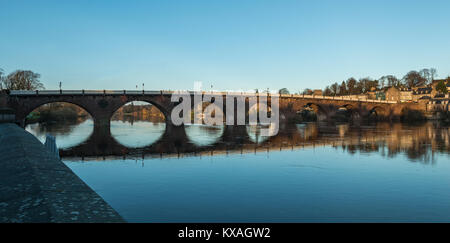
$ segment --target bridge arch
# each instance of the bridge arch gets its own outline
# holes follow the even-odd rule
[[[317,119],[317,121],[325,120],[328,119],[328,111],[321,105],[317,103],[313,102],[308,102],[310,103],[306,103],[306,106],[305,104],[304,108],[308,108],[313,110],[316,115]]]
[[[124,97],[120,99],[120,102],[116,102],[115,104],[112,104],[112,106],[110,114],[110,120],[114,114],[119,110],[128,104],[135,102],[135,103],[142,102],[149,104],[157,108],[158,110],[163,116],[166,123],[170,122],[170,111],[160,102],[152,97],[150,98],[135,96],[137,97],[133,97],[127,98],[129,97]]]
[[[156,106],[151,103],[144,101],[132,101],[125,104],[115,111],[111,117],[110,124],[110,133],[113,139],[120,144],[128,148],[143,148],[151,145],[157,142],[164,135],[166,128],[165,116]],[[133,134],[133,138],[130,138],[129,134]]]
[[[362,116],[361,112],[359,108],[353,104],[344,104],[338,108],[338,110],[344,108],[346,111],[350,116],[351,120],[357,120],[361,118]]]
[[[46,141],[46,136],[51,135],[57,137],[56,142],[58,148],[62,148],[64,149],[76,146],[88,140],[93,133],[94,129],[92,116],[83,108],[75,104],[67,102],[50,102],[37,107],[30,112],[24,119],[24,128],[36,137],[43,143]],[[76,134],[76,136],[71,136],[71,134]]]
[[[26,103],[22,106],[15,108],[16,112],[16,120],[19,120],[22,124],[20,125],[25,126],[27,116],[37,109],[46,105],[48,105],[58,103],[66,103],[77,106],[78,107],[82,109],[90,115],[93,120],[95,120],[95,116],[93,111],[89,109],[89,107],[82,103],[75,102],[71,100],[61,99],[54,99],[50,100],[43,100],[36,102],[31,103],[29,102],[23,102]]]
[[[377,119],[375,120],[385,119],[387,116],[387,111],[384,107],[380,106],[375,106],[371,108],[368,113],[369,119]]]

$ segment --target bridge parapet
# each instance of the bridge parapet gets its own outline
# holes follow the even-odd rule
[[[146,90],[36,90],[32,91],[28,90],[11,90],[9,96],[31,96],[40,95],[44,96],[49,95],[171,95],[178,91],[166,91],[162,90],[158,91]],[[337,100],[366,102],[373,103],[377,103],[396,104],[396,101],[392,101],[372,99],[367,99],[354,98],[342,96],[330,96],[308,95],[286,94],[281,94],[280,97],[283,98],[293,98],[316,99]],[[201,94],[226,95],[238,96],[239,95],[248,96],[261,95],[261,93],[237,92],[228,92],[206,91],[201,91]],[[192,95],[199,93],[195,91],[179,91],[182,92],[186,92]]]

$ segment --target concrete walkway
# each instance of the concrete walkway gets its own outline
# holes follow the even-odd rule
[[[13,124],[0,124],[0,222],[124,222],[123,218],[113,209],[96,193],[90,188],[61,161],[47,151],[43,145],[35,137],[18,126]]]

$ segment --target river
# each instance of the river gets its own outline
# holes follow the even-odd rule
[[[199,149],[198,153],[161,153],[156,156],[150,154],[118,156],[78,156],[62,157],[63,161],[84,181],[101,196],[129,222],[450,222],[450,127],[434,123],[426,123],[415,125],[380,123],[359,125],[339,124],[305,123],[282,128],[279,135],[271,138],[259,136],[257,127],[247,127],[248,139],[238,147],[228,143],[221,147],[221,137],[225,129],[221,127],[193,126],[186,127],[188,143]],[[164,136],[165,124],[145,121],[133,122],[112,121],[110,129],[112,140],[122,147],[130,149],[144,147],[150,148]],[[37,124],[28,125],[26,129],[43,142],[46,134],[54,134],[59,148],[67,150],[93,141],[93,121],[87,120],[74,124],[43,125]],[[94,143],[84,147],[94,147]]]

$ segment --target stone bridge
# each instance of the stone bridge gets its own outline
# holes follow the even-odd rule
[[[172,102],[171,97],[174,92],[168,91],[112,91],[104,90],[100,91],[78,90],[64,90],[48,91],[45,90],[41,91],[3,91],[0,95],[0,108],[8,108],[12,110],[15,115],[15,122],[24,126],[26,117],[35,109],[43,105],[56,102],[65,102],[77,105],[85,110],[90,114],[94,121],[95,126],[109,127],[111,118],[115,112],[126,104],[133,101],[142,101],[150,103],[159,109],[165,117],[166,127],[170,131],[174,126],[171,121],[170,116],[173,109],[180,102]],[[321,119],[331,119],[342,107],[357,117],[364,118],[372,114],[388,119],[396,119],[400,117],[405,109],[409,109],[425,111],[427,107],[423,104],[411,103],[398,103],[390,101],[333,97],[305,95],[280,95],[279,102],[280,122],[288,121],[304,108],[309,107],[315,111]],[[223,96],[223,105],[222,110],[226,112],[227,99],[231,98],[235,99],[234,106],[235,115],[237,109],[236,98],[243,96],[245,99],[246,111],[250,110],[249,103],[249,98],[256,95],[253,93],[201,92],[202,96],[207,95],[216,97]],[[271,96],[267,96],[267,101],[269,107],[271,104]],[[193,97],[195,92],[189,92]]]

